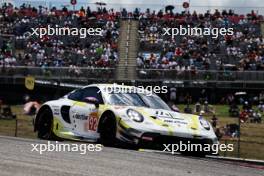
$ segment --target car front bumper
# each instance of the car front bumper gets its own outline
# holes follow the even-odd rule
[[[198,136],[186,137],[180,137],[176,135],[165,135],[160,133],[154,132],[143,132],[139,130],[131,128],[127,126],[121,121],[120,120],[117,135],[118,139],[122,141],[130,144],[139,145],[143,148],[147,148],[162,149],[162,146],[163,148],[165,144],[180,144],[178,143],[185,144],[199,144],[203,145],[207,144],[211,145],[219,143],[217,139],[218,138],[210,138]]]

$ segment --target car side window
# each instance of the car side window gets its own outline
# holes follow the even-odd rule
[[[99,104],[104,104],[102,96],[99,88],[95,87],[88,87],[83,89],[82,99],[81,102],[84,98],[88,97],[92,97],[96,98],[99,102]]]
[[[68,98],[72,100],[79,101],[83,100],[82,99],[83,90],[81,89],[77,89],[77,90],[69,94]]]

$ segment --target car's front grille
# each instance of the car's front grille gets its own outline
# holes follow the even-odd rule
[[[175,136],[171,136],[161,135],[157,133],[144,133],[141,138],[141,143],[144,147],[151,148],[158,148],[163,147],[163,144],[178,144],[182,143],[183,144],[203,144],[201,145],[208,144],[213,144],[213,141],[209,139],[184,138]],[[149,140],[149,139],[153,138],[151,139],[153,140]],[[148,140],[144,140],[144,139],[148,139]]]

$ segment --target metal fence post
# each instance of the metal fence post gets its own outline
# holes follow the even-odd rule
[[[225,139],[225,146],[227,146],[227,139]],[[225,149],[224,156],[225,157],[226,157],[226,153],[227,151]]]
[[[18,128],[17,130],[18,126],[18,121],[16,117],[15,122],[15,137],[17,137],[17,132]]]

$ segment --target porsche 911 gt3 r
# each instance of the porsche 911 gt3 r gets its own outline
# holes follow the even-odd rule
[[[135,90],[130,92],[118,91],[108,91],[113,89],[113,84],[94,84],[73,91],[58,100],[49,101],[42,105],[34,120],[34,130],[38,132],[38,137],[43,139],[58,138],[74,140],[95,141],[99,141],[106,145],[114,144],[117,141],[133,145],[146,144],[154,144],[177,143],[177,141],[189,141],[193,143],[214,144],[218,142],[212,127],[203,117],[190,114],[185,114],[172,111],[163,100],[153,93],[150,96],[149,91],[129,86],[114,86],[120,90]]]

